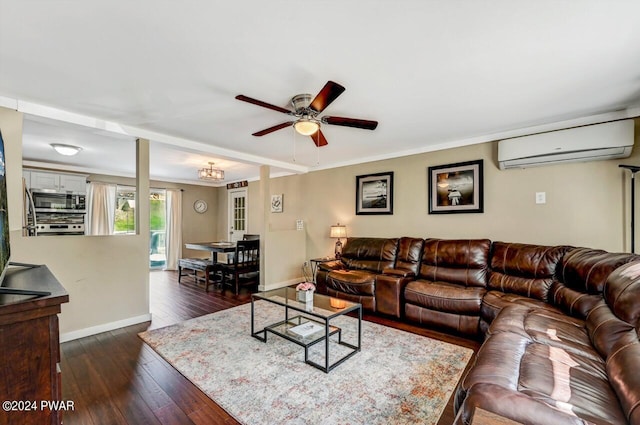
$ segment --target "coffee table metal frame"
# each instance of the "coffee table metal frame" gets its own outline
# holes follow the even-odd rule
[[[287,287],[269,291],[252,294],[251,307],[251,335],[261,341],[267,343],[267,333],[272,333],[303,347],[305,351],[305,363],[317,368],[327,373],[354,355],[361,350],[362,328],[362,308],[361,304],[343,300],[339,300],[347,305],[343,308],[331,307],[331,297],[314,293],[313,308],[305,303],[297,301],[295,289]],[[262,329],[255,331],[255,300],[264,300],[284,307],[284,320],[266,326]],[[342,341],[342,331],[339,327],[330,325],[330,321],[335,318],[351,312],[357,312],[358,320],[357,345]],[[324,332],[318,332],[306,337],[302,337],[288,332],[290,328],[309,321],[317,323],[324,327]],[[353,350],[333,363],[329,363],[330,346],[329,337],[338,333],[338,343]],[[325,340],[325,361],[323,365],[309,359],[309,347]],[[302,313],[290,317],[290,311]]]

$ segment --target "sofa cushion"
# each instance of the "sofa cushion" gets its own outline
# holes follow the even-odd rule
[[[409,320],[431,328],[435,328],[445,330],[457,334],[462,334],[471,337],[477,337],[479,328],[479,316],[469,315],[464,315],[431,309],[416,305],[407,303],[404,307],[405,317]]]
[[[582,320],[568,317],[560,312],[544,308],[533,308],[522,305],[512,305],[501,312],[488,330],[488,334],[491,335],[502,332],[511,332],[529,338],[535,342],[558,348],[570,353],[574,353],[593,360],[603,364],[602,356],[593,348],[590,337]]]
[[[455,425],[469,425],[475,408],[479,407],[491,412],[499,413],[503,417],[512,419],[520,424],[553,425],[585,425],[584,421],[576,416],[562,412],[534,397],[491,383],[479,383],[462,393],[456,394],[456,400],[461,397],[466,397],[460,400],[459,414],[456,418]]]
[[[348,238],[346,244],[343,249],[341,260],[345,268],[349,269],[366,270],[377,273],[381,273],[386,268],[394,268],[398,249],[398,239],[370,238]]]
[[[491,290],[484,295],[481,308],[481,317],[484,323],[491,324],[500,311],[506,307],[513,305],[520,305],[533,308],[542,308],[560,312],[560,310],[542,301],[516,294],[500,292],[501,291]],[[486,331],[488,329],[482,329]]]
[[[620,320],[624,321],[633,326],[638,327],[640,320],[640,261],[633,261],[635,262],[621,266],[609,275],[603,293],[605,301],[611,310]]]
[[[561,308],[569,315],[584,318],[599,302],[608,277],[616,269],[625,264],[638,259],[637,255],[622,253],[610,253],[600,250],[585,248],[575,248],[564,255],[558,266],[556,277],[549,294],[549,302]]]
[[[373,296],[375,293],[375,284],[376,274],[365,270],[335,270],[328,273],[327,283],[327,287],[346,294],[367,295]]]
[[[479,315],[482,298],[485,292],[485,288],[475,287],[466,287],[444,282],[432,282],[421,280],[417,280],[407,284],[405,291],[405,302],[438,311],[468,315]]]
[[[387,274],[404,277],[417,276],[422,254],[424,240],[415,238],[403,237],[399,239],[398,250],[396,261],[394,268],[387,268],[382,271]]]
[[[560,347],[538,342],[530,337],[511,332],[501,332],[490,335],[477,354],[476,363],[461,383],[456,399],[460,402],[465,397],[462,416],[469,417],[474,406],[479,406],[525,424],[582,424],[584,420],[597,424],[627,424],[626,419],[615,393],[609,384],[604,362],[600,359],[571,352]],[[501,322],[502,312],[495,323]]]
[[[571,247],[563,246],[546,246],[499,242],[493,242],[491,265],[491,273],[488,286],[492,289],[507,293],[512,293],[544,301],[548,300],[549,289],[558,263],[564,254]]]
[[[489,258],[491,243],[488,239],[468,240],[457,240],[425,239],[422,260],[419,277],[424,280],[435,281],[441,281],[464,286],[487,287]]]
[[[612,386],[616,392],[625,413],[632,424],[640,423],[640,374],[636,372],[640,361],[640,290],[640,262],[636,261],[618,268],[609,275],[605,284],[603,301],[588,314],[586,322],[593,344],[606,359],[607,372]]]

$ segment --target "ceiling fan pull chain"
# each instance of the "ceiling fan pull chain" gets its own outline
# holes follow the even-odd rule
[[[320,132],[319,130],[316,134],[317,139],[316,148],[317,156],[316,165],[317,167],[320,163],[320,146],[319,141],[320,137]]]
[[[293,126],[292,125],[293,139],[293,162],[295,163],[297,162],[296,155],[296,134],[297,132]]]

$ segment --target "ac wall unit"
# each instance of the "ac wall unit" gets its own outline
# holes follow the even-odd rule
[[[624,158],[628,157],[631,153],[634,142],[634,120],[626,120],[561,130],[502,140],[498,144],[498,160],[500,169],[521,168],[571,162],[593,161],[598,160]]]

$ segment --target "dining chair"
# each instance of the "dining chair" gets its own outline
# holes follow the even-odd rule
[[[235,287],[235,294],[238,295],[240,284],[259,283],[260,253],[259,247],[260,243],[259,239],[252,240],[243,240],[237,242],[233,257],[233,261],[228,264],[217,264],[222,276],[222,283],[223,287],[228,284],[233,284]]]
[[[234,253],[232,252],[228,252],[230,253],[224,253],[224,255],[218,255],[219,260],[217,262],[230,264],[232,263],[234,258]],[[246,234],[244,235],[243,236],[243,240],[257,240],[261,239],[259,234]]]

